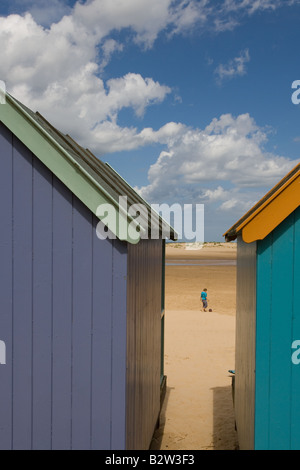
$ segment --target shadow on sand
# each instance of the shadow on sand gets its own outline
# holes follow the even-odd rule
[[[164,429],[166,421],[166,414],[167,406],[171,391],[172,391],[173,387],[170,387],[166,386],[166,389],[164,398],[161,410],[160,417],[159,421],[157,425],[157,429],[155,430],[149,450],[160,450],[163,436],[164,434]]]
[[[238,441],[235,426],[234,409],[233,405],[232,386],[225,386],[223,387],[216,387],[212,389],[213,393],[213,437],[212,450],[238,450]]]
[[[223,387],[216,387],[211,389],[213,393],[213,439],[209,450],[238,450],[238,441],[235,426],[232,390],[232,386],[225,386]],[[160,450],[163,437],[166,420],[168,401],[173,388],[167,386],[165,396],[157,429],[155,430],[149,450]]]

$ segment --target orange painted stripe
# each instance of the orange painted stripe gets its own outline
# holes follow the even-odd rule
[[[300,176],[300,170],[296,173],[283,185],[273,194],[270,197],[265,200],[265,202],[260,205],[260,201],[256,204],[260,207],[255,211],[236,228],[236,233],[237,233],[247,224],[262,211],[263,211],[266,206],[268,205],[284,191],[285,191],[288,186],[296,179]],[[262,199],[266,199],[265,195]],[[299,196],[300,198],[300,193]]]
[[[256,211],[237,228],[237,232],[241,230],[243,239],[246,243],[250,243],[256,240],[264,239],[272,231],[300,205],[300,170],[275,193]]]

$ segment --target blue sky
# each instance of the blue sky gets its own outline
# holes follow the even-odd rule
[[[8,91],[34,110],[38,110],[59,128],[93,151],[98,157],[108,162],[151,203],[205,204],[205,241],[222,240],[222,234],[300,160],[300,105],[292,104],[292,83],[300,78],[298,51],[300,15],[300,2],[296,0],[151,0],[94,0],[81,2],[58,0],[2,0],[0,4],[0,42],[2,46],[0,69],[0,79],[5,81]]]

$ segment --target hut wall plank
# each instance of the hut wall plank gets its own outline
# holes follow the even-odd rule
[[[12,167],[13,161],[13,156],[12,135],[4,125],[0,122],[0,156],[1,160],[0,183],[0,207],[1,219],[0,242],[0,313],[0,340],[5,342],[6,348],[6,365],[0,365],[0,450],[12,448],[12,405],[13,387],[12,376],[13,372],[12,365],[13,348],[12,327],[13,291],[13,269],[12,265],[13,249],[12,245],[13,235],[13,219],[12,215],[13,193]]]
[[[71,449],[71,424],[72,370],[71,366],[72,352],[72,295],[73,291],[72,276],[72,249],[73,219],[72,194],[58,179],[54,178],[53,183],[53,302],[53,318],[52,337],[53,343],[52,376],[52,440],[51,447],[58,450]]]
[[[111,398],[111,381],[112,351],[111,316],[106,312],[111,312],[112,308],[112,287],[113,283],[112,270],[112,258],[113,244],[108,240],[99,240],[96,235],[96,228],[99,220],[94,217],[93,244],[93,271],[92,314],[92,328],[93,332],[92,341],[92,388],[91,419],[91,433],[92,435],[91,448],[100,450],[111,449],[111,409],[112,405]],[[104,361],[99,359],[104,357]]]
[[[72,346],[72,448],[85,450],[90,448],[91,388],[91,330],[92,320],[91,316],[92,302],[92,225],[92,213],[78,200],[74,198],[73,207],[73,291]]]
[[[269,372],[271,356],[271,337],[270,333],[271,329],[272,299],[272,285],[271,281],[272,275],[272,235],[258,243],[257,250],[257,307],[256,330],[256,355],[259,354],[259,361],[256,366],[256,389],[255,393],[256,397],[255,410],[255,449],[267,449],[269,445]]]
[[[40,161],[34,158],[33,173],[33,277],[32,283],[33,301],[33,361],[32,365],[33,369],[32,376],[33,381],[32,400],[32,445],[34,449],[50,449],[51,437],[51,381],[52,359],[52,245],[52,175]]]
[[[242,449],[253,449],[254,445],[254,424],[255,390],[255,333],[256,323],[255,319],[256,309],[256,243],[246,244],[239,236],[238,241],[237,274],[238,283],[237,296],[236,344],[235,385],[235,416],[240,448]]]
[[[33,305],[32,286],[32,224],[33,220],[32,199],[33,195],[32,184],[33,172],[31,152],[23,147],[18,139],[13,139],[14,144],[13,153],[13,219],[14,223],[13,246],[13,312],[12,316],[13,326],[13,348],[14,352],[13,385],[13,449],[30,449],[32,444],[32,353],[32,309]]]
[[[162,269],[162,240],[142,240],[138,245],[129,247],[128,268],[128,311],[127,334],[127,449],[148,449],[160,411],[160,379],[161,357],[161,291]]]
[[[116,239],[113,242],[112,273],[113,282],[112,289],[112,312],[111,316],[112,322],[112,374],[111,407],[111,448],[117,450],[121,450],[126,448],[126,346],[127,303],[127,244]]]
[[[270,426],[269,449],[273,449],[278,450],[290,448],[290,402],[292,361],[291,363],[292,323],[293,285],[292,279],[293,271],[293,266],[294,236],[293,231],[294,217],[292,216],[283,221],[276,229],[273,233],[272,281],[272,310],[271,321],[270,382],[270,405],[269,414]]]

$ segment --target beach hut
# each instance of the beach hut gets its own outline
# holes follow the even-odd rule
[[[159,418],[162,394],[165,386],[163,367],[164,299],[164,251],[163,220],[158,217],[151,224],[144,213],[137,219],[131,209],[136,204],[151,209],[141,197],[108,165],[99,160],[69,137],[58,131],[38,113],[33,112],[8,94],[5,103],[0,105],[0,213],[1,219],[0,242],[0,332],[1,349],[0,380],[0,449],[148,449]],[[156,227],[156,239],[149,238],[150,225]],[[105,213],[114,207],[115,221]],[[169,226],[171,239],[176,235]],[[107,211],[99,215],[99,206]]]
[[[226,241],[237,239],[238,248],[237,257],[237,297],[235,385],[234,405],[237,431],[241,449],[285,450],[300,449],[300,402],[299,398],[300,384],[300,204],[300,166],[299,164],[288,174],[230,229],[225,233]]]

